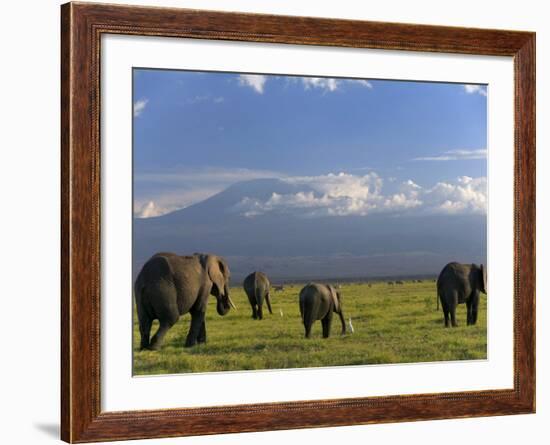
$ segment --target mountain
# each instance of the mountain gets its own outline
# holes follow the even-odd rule
[[[302,185],[300,186],[291,184],[278,179],[257,179],[255,180],[245,181],[234,184],[221,192],[205,200],[183,209],[175,211],[159,217],[154,218],[155,222],[162,221],[163,224],[168,223],[181,223],[188,224],[192,222],[199,224],[204,224],[206,219],[210,220],[214,217],[219,218],[236,218],[238,220],[243,219],[235,207],[245,198],[266,201],[275,193],[283,195],[301,192],[313,191],[313,189]]]
[[[303,185],[297,185],[276,179],[261,179],[237,183],[203,201],[163,216],[134,220],[134,276],[151,255],[159,251],[171,251],[182,254],[197,252],[212,252],[225,256],[229,263],[236,283],[253,270],[264,270],[274,281],[320,279],[344,279],[392,276],[436,275],[447,262],[454,261],[486,263],[486,217],[482,215],[442,215],[372,214],[365,216],[308,216],[304,209],[290,208],[246,217],[239,205],[245,200],[268,201],[275,193],[281,195],[315,191]]]

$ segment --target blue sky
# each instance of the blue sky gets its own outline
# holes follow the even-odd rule
[[[291,196],[276,200],[279,205],[298,205],[303,202],[325,211],[369,213],[373,211],[409,209],[454,212],[485,212],[486,199],[487,88],[475,85],[365,79],[343,79],[134,69],[134,210],[137,217],[157,216],[198,202],[241,180],[273,177],[314,187],[318,193],[309,197]],[[257,202],[256,209],[267,211],[274,206]]]

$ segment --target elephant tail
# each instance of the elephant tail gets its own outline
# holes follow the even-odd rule
[[[168,258],[162,254],[156,254],[145,263],[138,275],[134,284],[134,294],[138,312],[143,311],[147,313],[151,317],[156,318],[152,304],[150,295],[154,295],[157,283],[166,277],[173,277],[173,273],[171,265]]]
[[[134,298],[136,302],[136,303],[141,302],[144,286],[140,275],[138,275],[134,284]]]
[[[263,303],[264,294],[263,296],[263,290],[258,281],[258,275],[256,272],[254,275],[254,284],[253,282],[254,296],[258,307],[262,307]]]
[[[300,309],[304,326],[311,327],[317,318],[317,314],[319,309],[319,302],[317,298],[312,298],[312,296],[307,294],[303,295],[300,295]]]
[[[144,310],[143,295],[145,288],[143,281],[139,274],[134,284],[134,296],[138,317],[140,320],[143,316]]]

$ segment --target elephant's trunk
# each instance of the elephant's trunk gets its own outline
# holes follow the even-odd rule
[[[230,308],[228,304],[226,304],[223,302],[221,297],[220,297],[217,302],[216,308],[219,315],[223,316],[227,314],[228,313]]]
[[[227,285],[225,285],[224,288],[224,293],[223,295],[219,295],[217,299],[217,310],[218,314],[223,316],[224,315],[230,310],[230,307],[233,307],[236,311],[236,307],[231,299],[229,294],[229,290]]]
[[[273,314],[270,300],[270,295],[271,294],[267,293],[266,298],[266,303],[270,314]]]

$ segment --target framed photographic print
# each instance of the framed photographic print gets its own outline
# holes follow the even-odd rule
[[[535,411],[535,33],[142,7],[70,3],[62,5],[62,439],[69,443],[527,413]]]

